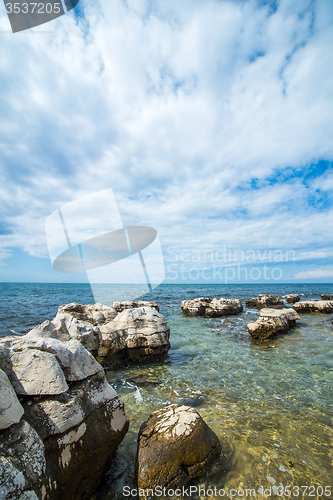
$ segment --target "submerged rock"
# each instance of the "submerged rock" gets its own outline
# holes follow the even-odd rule
[[[266,308],[284,308],[285,306],[283,301],[280,297],[273,295],[264,294],[260,294],[258,298],[252,298],[251,300],[247,300],[245,303],[247,308],[255,308],[259,309]]]
[[[75,338],[65,343],[52,338],[10,336],[0,340],[0,398],[1,404],[0,431],[0,497],[12,500],[43,499],[55,500],[67,498],[89,499],[99,482],[106,463],[118,447],[128,429],[128,420],[123,403],[105,378],[104,371],[89,352]],[[23,395],[19,403],[16,394]]]
[[[287,294],[283,297],[285,298],[287,303],[291,303],[293,304],[299,301],[300,301],[300,295],[296,294]]]
[[[292,308],[276,309],[265,308],[260,310],[260,315],[256,322],[247,324],[250,335],[255,339],[262,340],[266,340],[273,337],[278,334],[287,332],[288,330],[296,325],[296,320],[300,319],[297,313]]]
[[[300,313],[316,312],[321,313],[332,313],[333,311],[333,301],[327,300],[315,300],[311,301],[304,301],[296,303],[292,306],[294,310]]]
[[[155,308],[159,313],[159,305],[156,303],[152,301],[126,301],[124,302],[115,302],[113,303],[113,307],[117,312],[121,312],[126,309],[132,309],[142,307],[150,307]]]
[[[208,471],[218,456],[221,450],[219,439],[203,420],[195,409],[188,406],[179,406],[174,404],[152,413],[147,421],[143,423],[139,431],[136,464],[136,475],[138,488],[146,490],[157,486],[175,489],[187,485],[191,480],[203,477]]]
[[[229,315],[234,315],[239,313],[243,311],[243,307],[239,299],[231,298],[233,299],[222,298],[218,299],[214,298],[213,299],[207,298],[196,298],[192,300],[186,300],[182,302],[181,307],[184,312],[185,313],[191,316],[195,316],[218,317]]]

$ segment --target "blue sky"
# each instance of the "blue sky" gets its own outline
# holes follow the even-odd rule
[[[210,0],[99,0],[82,0],[70,14],[27,32],[11,34],[4,6],[0,5],[1,43],[0,92],[0,281],[71,281],[86,279],[53,271],[48,255],[44,225],[49,214],[66,203],[99,190],[113,188],[124,225],[148,225],[157,229],[164,250],[168,282],[191,281],[218,282],[226,279],[237,282],[237,265],[248,270],[240,274],[240,281],[283,282],[333,282],[332,192],[333,186],[333,4],[331,0],[232,1]],[[231,258],[222,260],[225,247]]]

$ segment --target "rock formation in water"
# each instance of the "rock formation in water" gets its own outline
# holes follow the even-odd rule
[[[258,298],[252,298],[251,300],[247,300],[245,303],[247,308],[255,308],[259,309],[266,308],[284,308],[285,306],[283,301],[280,297],[273,295],[264,294],[260,294]]]
[[[239,299],[231,298],[233,299],[222,298],[218,299],[214,298],[213,299],[207,298],[196,298],[192,300],[186,300],[182,301],[181,307],[184,313],[191,316],[195,316],[218,317],[229,315],[234,315],[239,313],[243,311],[242,305]]]
[[[117,312],[121,312],[126,309],[132,309],[142,307],[150,307],[155,308],[159,313],[159,306],[157,303],[150,301],[126,301],[124,302],[115,302],[113,303],[113,307]]]
[[[300,295],[296,294],[287,294],[282,298],[286,299],[286,302],[289,303],[293,304],[299,301],[300,301]]]
[[[146,490],[157,486],[174,489],[186,486],[191,480],[203,477],[207,472],[220,453],[221,448],[219,439],[203,420],[195,409],[187,406],[179,406],[175,404],[153,412],[147,421],[143,423],[139,431],[136,464],[136,473],[138,488]]]
[[[65,498],[88,499],[99,483],[106,463],[113,455],[128,429],[128,420],[123,403],[105,378],[104,370],[78,340],[74,339],[65,342],[52,338],[30,337],[11,336],[0,339],[0,497],[9,500],[61,500]]]
[[[299,313],[309,313],[313,312],[320,313],[332,313],[333,311],[333,301],[331,300],[315,300],[311,301],[304,301],[296,303],[292,306],[294,310],[295,310]]]
[[[322,300],[333,300],[333,294],[322,294],[321,297]]]
[[[56,317],[51,321],[46,321],[29,332],[25,337],[44,337],[54,338],[65,342],[75,338],[101,363],[110,365],[124,359],[134,359],[140,361],[144,361],[157,358],[166,354],[170,347],[169,340],[170,328],[164,317],[159,313],[157,304],[148,302],[149,306],[139,306],[142,302],[114,303],[121,312],[101,304],[83,305],[74,303],[59,307]]]
[[[247,327],[250,334],[254,339],[262,340],[266,340],[275,336],[281,333],[286,333],[288,330],[296,325],[296,320],[300,319],[297,313],[292,308],[276,309],[265,308],[260,310],[260,315],[256,322],[247,324]]]

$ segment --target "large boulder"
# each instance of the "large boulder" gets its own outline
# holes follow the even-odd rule
[[[19,422],[24,412],[24,410],[20,403],[14,390],[6,374],[0,369],[0,396],[1,394],[0,403],[0,430],[5,429],[11,425]]]
[[[64,343],[56,339],[27,336],[19,337],[12,336],[0,339],[0,368],[6,372],[16,393],[20,395],[47,395],[60,394],[68,390],[67,381],[71,382],[81,380],[102,370],[102,368],[88,351],[77,340],[73,339]]]
[[[274,295],[262,294],[260,294],[258,298],[252,298],[251,300],[247,300],[245,303],[247,308],[255,308],[259,309],[266,308],[284,308],[285,306],[282,298]]]
[[[124,302],[115,302],[113,303],[113,307],[118,313],[121,312],[126,309],[132,309],[142,307],[150,307],[155,308],[159,313],[159,305],[156,303],[152,301],[126,301]]]
[[[128,420],[123,403],[107,381],[103,369],[86,349],[75,338],[65,343],[53,338],[11,336],[0,340],[0,378],[1,402],[0,437],[0,498],[11,500],[45,499],[52,500],[67,498],[90,499],[92,493],[98,485],[106,463],[114,453],[128,429]],[[19,403],[13,389],[22,397]],[[17,413],[13,415],[14,407]]]
[[[299,301],[300,301],[300,295],[296,294],[285,294],[283,298],[285,299],[287,303],[289,303],[293,304]]]
[[[304,301],[296,303],[292,306],[294,310],[298,312],[299,313],[313,313],[311,312],[320,313],[332,313],[333,311],[333,301],[327,300],[315,300],[311,301]]]
[[[168,351],[170,347],[169,339],[170,333],[170,328],[164,317],[154,308],[144,306],[133,309],[125,309],[111,322],[105,325],[101,328],[102,334],[102,345],[98,353],[98,360],[107,364],[112,361],[119,352],[125,357],[131,360],[148,360],[164,356]]]
[[[153,412],[147,421],[142,424],[138,437],[138,445],[136,461],[136,473],[138,488],[143,490],[152,489],[156,487],[175,489],[184,487],[193,479],[201,478],[206,474],[221,450],[219,439],[203,420],[195,409],[187,406],[179,406],[175,404]]]
[[[296,325],[296,320],[300,319],[297,313],[291,308],[279,309],[265,308],[260,310],[260,315],[256,322],[247,324],[249,333],[254,339],[261,340],[267,340],[281,333],[286,333],[288,330]]]
[[[191,316],[195,316],[218,317],[229,315],[234,315],[239,313],[243,311],[242,305],[239,299],[231,298],[233,299],[222,298],[218,299],[214,298],[213,299],[207,298],[198,298],[191,300],[186,300],[182,302],[181,307],[184,312],[185,313]]]

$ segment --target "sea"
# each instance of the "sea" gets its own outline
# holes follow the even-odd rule
[[[245,308],[245,300],[266,293],[282,296],[288,293],[299,293],[302,300],[319,299],[322,293],[333,293],[333,284],[279,284],[217,285],[183,284],[179,285],[162,285],[140,299],[157,301],[170,326],[170,351],[164,359],[148,364],[131,364],[107,373],[107,378],[123,400],[130,420],[130,428],[118,450],[111,469],[104,477],[94,500],[108,500],[140,497],[123,495],[125,485],[135,490],[135,461],[138,433],[141,425],[153,411],[173,403],[193,406],[220,439],[222,451],[220,458],[205,478],[192,482],[193,490],[201,488],[200,494],[193,493],[191,498],[234,499],[255,498],[266,498],[333,499],[333,465],[332,461],[333,427],[333,329],[331,314],[303,314],[296,327],[288,333],[265,342],[254,341],[248,334],[246,324],[257,319],[259,311]],[[25,334],[36,325],[55,316],[60,305],[72,302],[86,304],[95,302],[89,284],[0,283],[0,336]],[[188,317],[181,311],[181,301],[197,297],[239,298],[245,310],[239,315],[220,318]]]

